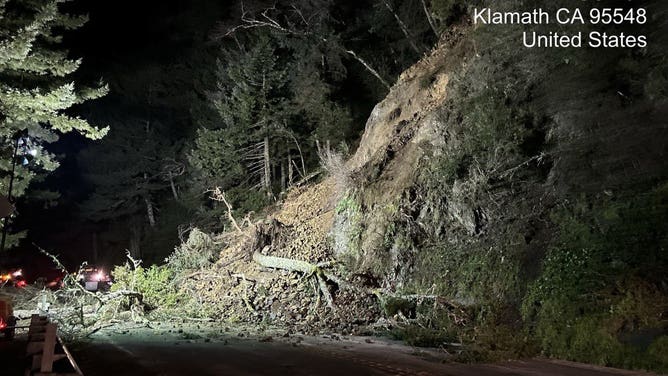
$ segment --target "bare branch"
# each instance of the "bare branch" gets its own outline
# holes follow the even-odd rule
[[[409,31],[406,25],[403,21],[395,11],[388,0],[384,0],[383,2],[386,7],[394,17],[403,33],[408,41],[410,45],[416,53],[421,54],[422,52],[417,46],[414,41],[413,37]]]
[[[354,52],[337,43],[334,43],[325,37],[309,30],[310,23],[306,19],[301,11],[293,5],[293,12],[296,13],[307,28],[306,30],[301,30],[283,25],[274,17],[271,16],[270,12],[275,11],[275,7],[265,8],[260,14],[259,19],[246,11],[242,2],[241,6],[242,10],[241,19],[241,23],[230,28],[214,37],[220,38],[224,38],[232,36],[238,31],[259,28],[269,28],[278,32],[300,37],[314,37],[324,43],[329,45],[333,45],[335,49],[351,57],[359,63],[375,77],[386,89],[390,90],[390,84],[366,61]],[[420,53],[416,46],[413,47]],[[412,43],[412,37],[408,39]]]
[[[423,7],[423,9],[429,24],[432,30],[438,38],[439,34],[436,27],[433,19],[430,12],[429,11],[425,0],[421,0]]]
[[[366,68],[372,75],[378,79],[385,88],[389,90],[391,86],[385,79],[383,79],[381,75],[363,59],[357,55],[353,50],[347,50],[342,48],[341,50],[356,60]]]
[[[309,26],[309,22],[307,21],[303,15],[303,14],[294,4],[290,6],[296,14],[300,17],[303,23],[307,26]]]
[[[239,226],[232,214],[232,208],[225,196],[225,192],[220,189],[220,187],[216,187],[214,190],[210,191],[213,194],[209,197],[213,200],[217,201],[222,202],[226,205],[227,209],[227,214],[228,218],[237,231],[242,235],[246,236],[242,229]]]

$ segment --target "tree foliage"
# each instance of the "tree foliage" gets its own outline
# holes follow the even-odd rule
[[[40,174],[54,170],[58,165],[55,155],[48,152],[46,145],[57,140],[61,133],[76,132],[90,139],[99,139],[106,134],[108,128],[100,128],[90,125],[88,121],[66,112],[73,106],[107,94],[107,87],[101,83],[96,87],[88,87],[74,83],[72,75],[79,67],[82,61],[68,58],[68,52],[61,46],[63,30],[71,30],[81,27],[88,19],[83,16],[74,16],[63,13],[58,9],[63,0],[28,1],[24,0],[1,0],[0,5],[0,186],[3,195],[8,194],[15,151],[20,159],[15,170],[12,197],[20,197],[25,194],[29,184]]]
[[[350,126],[349,112],[330,97],[331,87],[321,78],[325,73],[318,68],[319,60],[314,59],[314,51],[304,51],[295,40],[278,37],[263,30],[258,30],[245,38],[243,48],[224,47],[218,65],[217,86],[209,95],[210,104],[215,110],[218,121],[212,127],[200,126],[189,160],[203,189],[219,186],[226,189],[242,186],[250,188],[260,187],[271,196],[300,176],[305,176],[308,169],[313,167],[315,160],[315,141],[337,143],[345,140]]]

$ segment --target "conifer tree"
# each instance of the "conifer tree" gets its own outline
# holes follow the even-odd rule
[[[39,174],[54,170],[59,165],[55,157],[45,149],[46,144],[56,141],[61,133],[77,132],[90,139],[99,139],[105,135],[107,128],[96,128],[82,118],[70,116],[64,111],[76,104],[105,95],[108,89],[103,85],[94,88],[77,85],[72,81],[71,74],[79,68],[81,60],[68,59],[66,50],[61,47],[62,37],[57,31],[77,29],[88,20],[83,16],[73,16],[61,13],[58,6],[66,0],[0,0],[0,195],[9,195],[10,180],[13,184],[11,197],[23,197],[30,182]],[[14,167],[15,155],[29,152],[33,159],[30,164],[19,163]]]
[[[236,37],[236,43],[223,47],[218,66],[216,89],[209,95],[210,106],[214,108],[217,119],[196,118],[195,122],[200,125],[189,160],[196,182],[194,186],[200,192],[218,186],[229,192],[233,206],[241,211],[256,209],[263,202],[257,199],[255,187],[270,198],[319,164],[316,143],[337,145],[350,137],[351,119],[348,109],[335,102],[331,97],[334,85],[328,82],[345,78],[345,69],[339,59],[340,55],[321,45],[309,43],[299,36],[285,35],[266,29],[254,29]]]
[[[196,141],[196,147],[191,156],[191,163],[200,173],[201,177],[209,187],[217,185],[249,185],[260,187],[271,197],[272,191],[272,158],[281,151],[277,143],[285,137],[288,131],[285,125],[289,114],[287,104],[290,95],[288,91],[287,72],[288,66],[286,62],[280,62],[270,38],[264,35],[246,51],[226,50],[224,58],[219,62],[218,90],[211,95],[212,104],[220,117],[220,124],[214,129],[199,129]]]

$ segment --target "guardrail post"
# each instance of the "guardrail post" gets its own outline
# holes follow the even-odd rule
[[[36,315],[32,315],[28,333],[28,341],[26,353],[30,360],[29,368],[25,372],[25,376],[81,376],[83,375],[67,348],[57,336],[57,325],[53,323],[49,323],[47,317]],[[68,360],[74,372],[58,373],[53,373],[54,362],[65,358]],[[59,350],[56,354],[56,345],[60,344]]]
[[[52,323],[46,325],[46,330],[44,338],[44,344],[41,358],[40,373],[49,373],[53,371],[54,354],[56,342],[56,337],[57,329],[56,324],[50,324]]]

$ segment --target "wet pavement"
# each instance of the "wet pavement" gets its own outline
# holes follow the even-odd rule
[[[25,357],[27,342],[25,335],[18,335],[14,340],[10,341],[0,336],[0,375],[4,376],[23,375],[25,363],[22,361]]]
[[[338,376],[343,375],[375,376],[406,375],[424,376],[439,375],[466,376],[509,376],[513,375],[536,376],[600,376],[613,375],[622,376],[651,375],[647,373],[606,368],[576,363],[543,359],[535,359],[488,364],[461,364],[447,362],[447,357],[435,350],[431,352],[408,347],[397,342],[375,338],[327,336],[323,337],[298,336],[270,339],[261,337],[241,338],[235,336],[213,339],[187,339],[174,335],[156,337],[130,331],[124,335],[100,336],[92,343],[74,350],[79,365],[86,376],[138,375],[160,376],[201,375],[205,376],[306,375]]]
[[[652,375],[648,373],[613,369],[569,362],[544,359],[535,359],[487,364],[464,364],[450,363],[435,350],[431,352],[408,347],[395,342],[376,338],[327,336],[323,337],[294,336],[289,338],[255,337],[243,338],[233,335],[226,335],[214,339],[203,337],[189,338],[178,332],[156,334],[140,330],[94,336],[92,342],[69,346],[85,376],[165,376],[198,375],[206,376],[303,375],[337,376],[342,375],[377,376],[404,375],[427,376],[435,375],[468,376],[508,376],[512,375],[533,376],[602,376],[611,375],[624,376]],[[14,341],[0,341],[0,376],[24,375],[25,336],[18,336]]]

